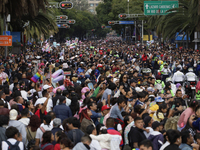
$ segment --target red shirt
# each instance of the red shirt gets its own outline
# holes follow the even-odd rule
[[[60,144],[57,144],[54,146],[54,150],[60,150]]]
[[[107,129],[107,133],[108,133],[112,135],[120,135],[121,137],[121,134],[113,128],[109,128]],[[123,140],[122,138],[120,145],[121,146],[123,146]]]
[[[143,56],[145,55],[142,55],[142,60],[145,61],[147,60],[147,55]]]

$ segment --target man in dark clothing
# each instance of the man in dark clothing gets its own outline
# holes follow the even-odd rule
[[[170,132],[168,136],[168,140],[169,138],[170,145],[169,145],[163,150],[181,150],[179,147],[179,146],[182,142],[182,140],[180,132],[177,130],[174,130],[170,131]]]
[[[24,74],[26,73],[22,74],[22,79],[20,80],[25,82],[25,86],[28,87],[29,86],[29,82],[31,82],[26,78],[26,74]]]
[[[56,96],[52,98],[53,103],[53,107],[56,106],[57,102],[62,96],[61,93],[62,95],[62,90],[61,89],[57,89],[56,94]]]
[[[153,150],[157,150],[160,149],[160,148],[163,144],[164,143],[164,139],[163,135],[159,132],[159,127],[161,124],[157,121],[156,121],[152,123],[152,127],[154,131],[151,132],[148,138],[152,143],[153,145]]]
[[[55,137],[55,133],[63,129],[59,128],[59,127],[61,124],[61,119],[57,118],[56,118],[54,119],[53,120],[53,129],[51,131],[54,136]],[[54,146],[56,143],[55,139],[54,138],[54,141],[52,143]]]
[[[80,142],[81,142],[81,137],[85,135],[84,134],[79,128],[80,126],[80,122],[77,118],[73,117],[69,117],[71,118],[68,118],[68,129],[69,127],[70,131],[68,131],[67,135],[68,137],[73,143],[75,145]]]
[[[146,137],[143,132],[144,127],[143,126],[143,120],[139,117],[137,117],[134,119],[135,123],[135,127],[131,127],[131,129],[129,133],[128,134],[129,144],[132,150],[134,148],[139,148],[139,143],[146,139]],[[138,136],[135,136],[136,135]]]
[[[56,117],[56,118],[60,118],[62,121],[67,118],[72,117],[72,113],[70,107],[66,106],[66,98],[63,96],[59,99],[60,101],[59,105],[56,105],[53,109],[54,113],[55,111]]]

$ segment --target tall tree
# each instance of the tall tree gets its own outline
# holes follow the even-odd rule
[[[4,15],[11,14],[11,19],[15,21],[15,20],[20,19],[21,19],[21,17],[29,14],[32,18],[36,17],[38,14],[40,9],[44,11],[45,11],[45,4],[48,4],[48,1],[46,0],[0,0],[0,13],[3,18]]]

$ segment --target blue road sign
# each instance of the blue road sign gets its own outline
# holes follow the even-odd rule
[[[105,28],[111,28],[111,26],[105,26]]]
[[[134,21],[119,21],[119,24],[134,24]]]
[[[12,38],[12,42],[21,42],[21,32],[11,32]]]
[[[185,31],[184,33],[178,32],[176,34],[176,39],[174,40],[178,41],[182,41],[182,40],[186,41],[187,39],[187,34],[186,36]],[[190,36],[189,39],[187,40],[190,40]],[[183,35],[185,34],[185,36]],[[184,36],[184,37],[183,38],[183,36]]]
[[[6,31],[6,35],[10,35],[12,33],[10,31]],[[3,31],[3,35],[5,35],[5,31]]]
[[[58,27],[61,27],[61,24],[57,24]]]

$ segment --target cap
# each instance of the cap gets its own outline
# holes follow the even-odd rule
[[[154,92],[154,89],[152,87],[148,87],[147,90],[149,92]]]
[[[180,88],[178,87],[181,86],[180,82],[179,84],[178,82],[176,85],[176,88]]]
[[[137,80],[133,79],[132,80],[131,78],[130,83],[134,83],[132,82],[137,83]]]
[[[137,87],[135,88],[136,92],[142,92],[144,90],[138,87]]]
[[[161,125],[158,121],[154,121],[152,124],[152,127],[154,130]]]
[[[50,86],[46,84],[43,86],[43,90],[45,90],[51,87],[52,86]]]
[[[144,119],[144,123],[147,128],[149,122],[151,121],[152,117],[148,116],[147,115]]]
[[[55,127],[59,127],[61,124],[61,119],[59,118],[54,118],[53,121],[53,126]]]
[[[9,116],[10,120],[16,120],[17,116],[18,116],[18,112],[14,109],[13,109],[9,112]]]
[[[111,108],[106,105],[104,106],[102,106],[101,111],[107,110]]]
[[[164,100],[159,96],[155,98],[155,101],[158,102],[164,102]]]

